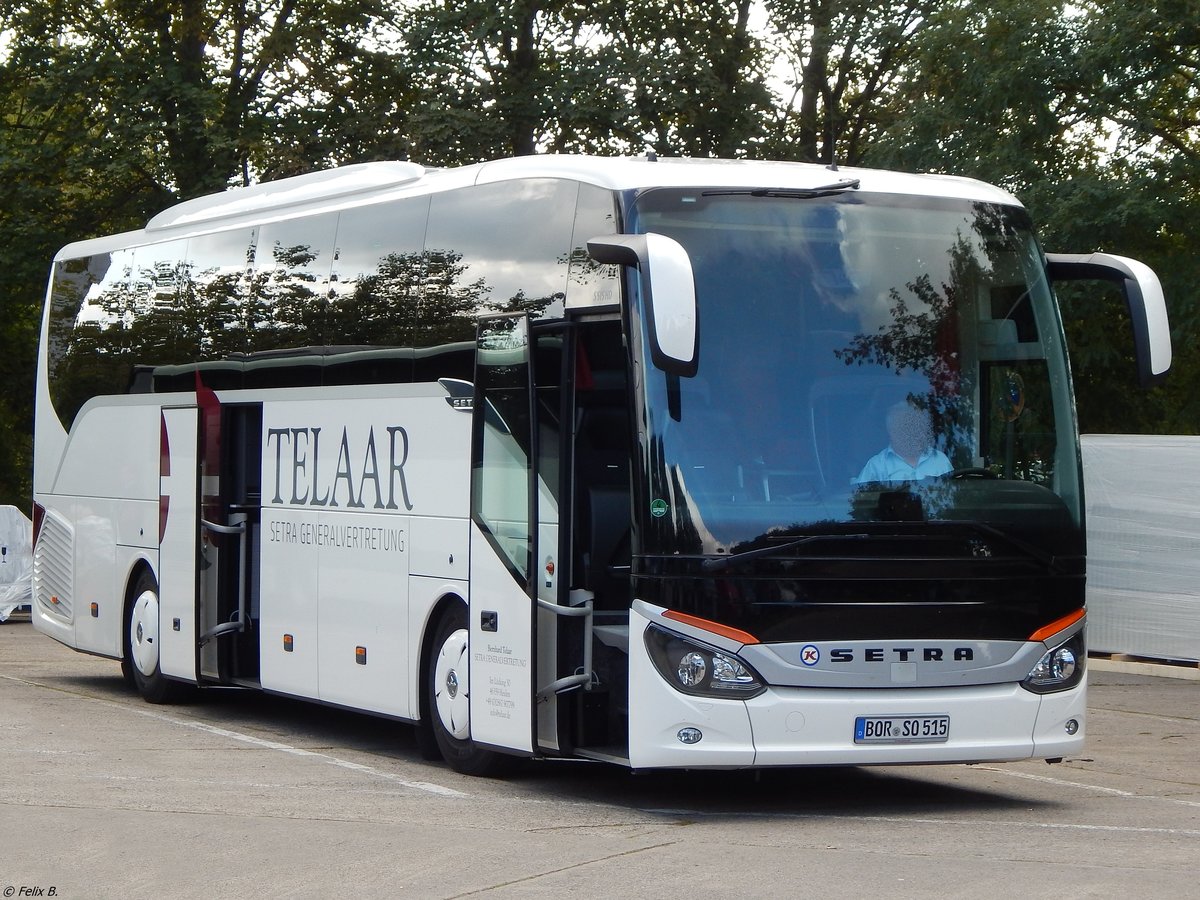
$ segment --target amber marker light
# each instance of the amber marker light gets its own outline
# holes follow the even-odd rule
[[[1067,628],[1085,617],[1086,610],[1082,608],[1037,630],[1030,635],[1028,641],[1041,642]]]
[[[667,610],[661,615],[665,618],[680,622],[729,639],[745,645],[760,643],[758,639],[747,632],[709,620],[672,610]]]
[[[293,652],[293,637],[290,633],[283,636],[283,648],[285,652]]]

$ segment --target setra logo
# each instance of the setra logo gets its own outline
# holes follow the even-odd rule
[[[809,644],[800,649],[800,659],[803,664],[810,667],[818,664],[821,657],[820,649],[816,645]]]
[[[923,661],[924,662],[943,662],[951,658],[955,661],[974,661],[974,649],[969,647],[955,647],[951,648],[935,647],[895,647],[887,648],[875,647],[862,649],[857,653],[853,648],[841,648],[830,650],[830,661],[836,663],[846,663],[853,662],[857,659],[870,663]]]

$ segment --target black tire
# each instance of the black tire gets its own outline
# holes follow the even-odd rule
[[[128,686],[132,689],[136,689],[137,686],[135,681],[133,672],[134,668],[130,655],[128,627],[127,621],[123,628],[123,641],[124,643],[123,656],[120,662],[121,671],[123,678]]]
[[[158,646],[159,623],[158,600],[158,586],[151,572],[143,571],[135,581],[127,599],[125,615],[123,671],[146,701],[155,704],[175,703],[186,695],[186,686],[164,676],[159,665]]]
[[[467,609],[461,604],[455,603],[443,613],[436,626],[429,661],[423,676],[429,717],[428,724],[437,750],[450,767],[459,773],[481,777],[494,776],[509,770],[515,762],[514,757],[478,747],[470,738],[467,633]]]
[[[437,741],[432,723],[433,709],[427,682],[429,676],[421,669],[421,681],[419,719],[416,726],[415,735],[418,751],[422,759],[433,762],[442,761],[444,757]],[[430,656],[428,665],[432,666],[432,650],[429,650]]]

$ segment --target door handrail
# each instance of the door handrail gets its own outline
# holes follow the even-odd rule
[[[593,616],[593,602],[590,598],[577,606],[563,606],[539,598],[536,603],[540,609],[545,609],[559,616],[583,618],[584,631],[584,647],[582,671],[556,680],[537,691],[536,700],[541,702],[556,694],[580,687],[589,691],[596,682],[592,670]]]
[[[248,620],[247,615],[246,577],[247,571],[247,542],[246,538],[248,519],[244,513],[237,513],[233,516],[241,516],[242,520],[230,525],[222,525],[200,518],[200,525],[213,533],[238,536],[239,549],[238,594],[238,607],[233,618],[229,621],[218,624],[201,635],[199,642],[200,646],[215,638],[225,634],[245,632]]]

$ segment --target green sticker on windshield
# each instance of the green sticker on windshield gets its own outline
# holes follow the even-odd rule
[[[668,505],[666,501],[661,499],[655,499],[650,506],[650,510],[653,517],[658,518],[664,517],[667,513],[668,509]]]

